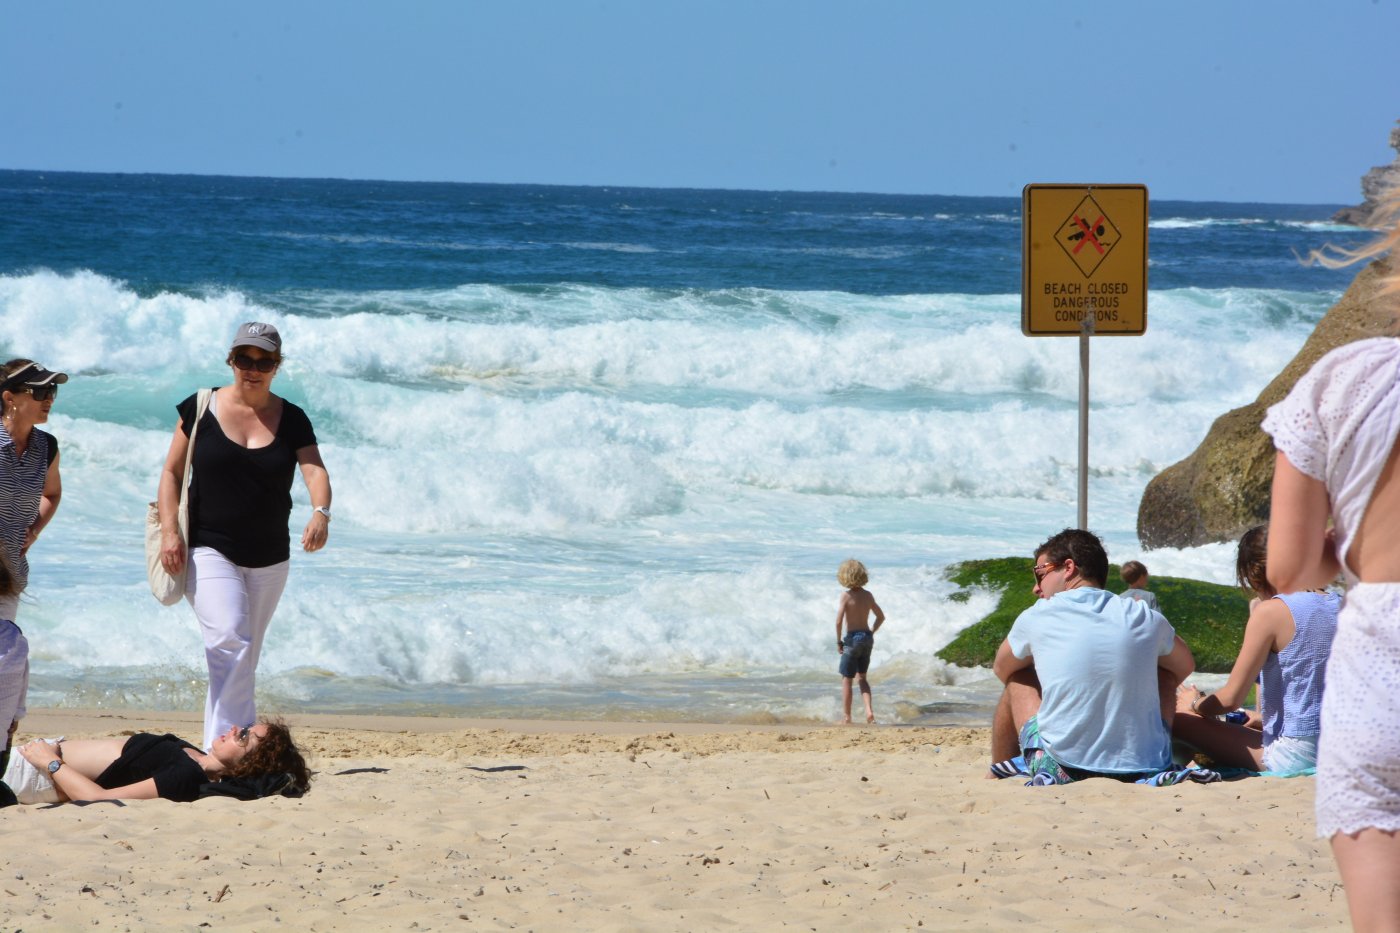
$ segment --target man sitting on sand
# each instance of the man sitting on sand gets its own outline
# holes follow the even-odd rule
[[[1036,603],[1019,615],[997,653],[993,670],[1006,686],[993,723],[993,759],[1000,763],[1021,753],[1032,784],[1059,784],[1096,775],[1136,781],[1172,768],[1170,722],[1175,703],[1175,689],[1195,668],[1191,652],[1164,617],[1141,602],[1123,599],[1104,589],[1109,560],[1099,539],[1088,531],[1066,528],[1035,551]],[[1005,775],[996,765],[993,774]]]

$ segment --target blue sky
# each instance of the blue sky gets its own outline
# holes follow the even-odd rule
[[[1387,138],[1400,113],[1400,0],[1183,0],[1179,2],[998,2],[770,0],[687,2],[616,0],[381,2],[294,0],[231,2],[50,0],[0,6],[0,168],[538,183],[1016,195],[1027,182],[1143,182],[1155,198],[1354,204],[1364,171],[1396,158]]]

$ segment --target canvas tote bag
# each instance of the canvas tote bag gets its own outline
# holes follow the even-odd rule
[[[161,560],[162,536],[157,502],[149,502],[145,530],[145,546],[149,585],[154,596],[164,606],[174,605],[184,596],[186,576],[188,569],[188,495],[192,474],[192,457],[199,424],[209,406],[212,390],[205,388],[198,390],[196,411],[187,449],[177,519],[180,534],[186,548],[186,562],[181,571],[173,576],[166,571]]]

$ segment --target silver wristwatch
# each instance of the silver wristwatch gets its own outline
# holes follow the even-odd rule
[[[52,776],[63,766],[64,762],[60,759],[54,759],[49,762],[47,766],[48,773]]]

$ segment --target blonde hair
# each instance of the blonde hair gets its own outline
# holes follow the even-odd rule
[[[842,586],[849,588],[865,586],[869,579],[867,569],[860,561],[853,559],[848,559],[841,564],[838,570],[837,577]]]
[[[1400,293],[1400,241],[1400,184],[1386,192],[1372,216],[1372,225],[1386,232],[1367,245],[1354,249],[1347,249],[1329,244],[1318,250],[1310,251],[1304,261],[1309,264],[1318,264],[1335,269],[1344,267],[1363,260],[1379,258],[1387,253],[1391,253],[1391,268],[1378,294]]]

